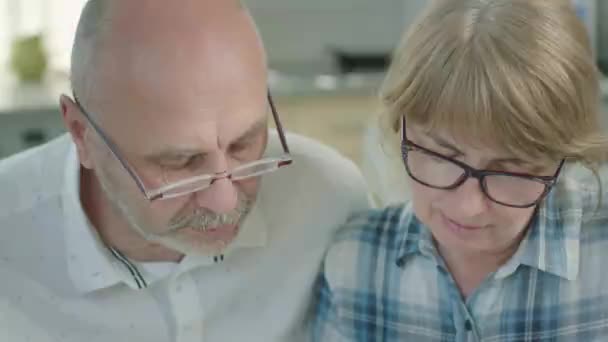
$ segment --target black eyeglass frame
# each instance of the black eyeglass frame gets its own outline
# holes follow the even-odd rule
[[[415,143],[407,138],[405,118],[401,118],[401,145],[402,159],[407,173],[412,179],[421,184],[431,188],[443,190],[452,190],[457,188],[470,178],[474,178],[478,180],[483,194],[491,201],[504,206],[516,208],[529,208],[538,205],[547,195],[555,185],[565,162],[565,158],[561,160],[556,172],[551,176],[539,176],[523,173],[488,170],[482,170],[474,168],[461,161],[451,158],[421,146]],[[412,150],[419,150],[434,157],[454,164],[464,170],[463,174],[452,184],[448,186],[437,186],[426,183],[415,176],[408,165],[408,152]],[[485,180],[486,176],[498,176],[509,176],[528,180],[540,183],[544,185],[544,190],[535,201],[521,205],[515,205],[507,203],[494,199],[489,193]]]

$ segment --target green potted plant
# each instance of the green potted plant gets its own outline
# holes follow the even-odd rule
[[[44,77],[47,67],[48,62],[41,34],[35,34],[33,35],[23,36],[15,39],[12,44],[10,64],[13,71],[19,79],[24,82],[41,82]]]

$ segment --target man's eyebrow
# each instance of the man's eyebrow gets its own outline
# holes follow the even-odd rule
[[[160,151],[149,155],[145,157],[146,160],[157,163],[163,161],[181,160],[196,156],[204,159],[209,153],[199,149],[186,147],[182,148],[170,147],[166,147]],[[244,142],[254,137],[262,130],[267,128],[267,119],[265,118],[256,122],[250,127],[240,136],[231,143],[232,144]]]
[[[250,127],[240,136],[232,142],[231,141],[230,145],[233,144],[247,141],[248,140],[255,137],[260,131],[265,130],[268,128],[268,123],[267,118],[262,118],[264,119],[259,120],[256,122]]]
[[[181,148],[169,147],[156,153],[154,153],[149,155],[145,157],[146,160],[157,163],[163,161],[169,161],[187,159],[196,156],[203,158],[209,154],[199,149],[187,148]]]

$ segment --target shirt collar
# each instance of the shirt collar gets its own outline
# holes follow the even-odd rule
[[[84,212],[80,199],[80,164],[77,157],[75,146],[71,143],[65,166],[62,196],[63,212],[65,223],[64,228],[66,243],[66,253],[68,273],[72,281],[79,292],[84,293],[111,286],[119,282],[123,279],[113,265],[110,252],[103,243]]]
[[[418,219],[413,212],[413,207],[411,201],[404,206],[399,225],[404,228],[405,226],[403,239],[400,245],[400,249],[397,254],[398,256],[397,265],[403,265],[409,257],[418,254],[435,259],[439,263],[439,258],[435,248],[433,238],[430,232]]]
[[[563,181],[558,183],[539,208],[526,235],[515,254],[505,265],[498,270],[495,276],[502,279],[513,273],[520,264],[525,265],[568,280],[576,280],[579,272],[581,230],[586,207],[591,201],[590,192],[582,188],[583,184],[578,182],[575,178],[564,175]]]
[[[267,222],[262,207],[263,196],[260,196],[241,224],[239,233],[233,243],[229,245],[223,254],[225,258],[229,258],[231,253],[237,249],[250,248],[258,248],[265,247],[267,243]],[[214,264],[214,257],[209,257],[189,255],[185,257],[180,264],[176,272],[181,273],[190,270],[196,267]],[[263,185],[259,190],[263,192]]]
[[[580,235],[585,205],[594,201],[589,195],[590,191],[585,191],[574,178],[564,177],[563,181],[558,183],[545,200],[539,209],[518,249],[508,262],[497,270],[494,278],[505,278],[514,272],[522,264],[560,277],[569,280],[575,280],[579,272],[580,246]],[[404,229],[404,237],[399,249],[397,263],[403,265],[410,256],[418,254],[433,258],[438,265],[442,263],[435,247],[431,233],[414,215],[409,202],[404,208],[400,224]]]

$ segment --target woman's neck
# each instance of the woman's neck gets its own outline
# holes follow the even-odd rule
[[[455,282],[464,298],[468,298],[481,284],[486,279],[488,275],[496,271],[510,259],[516,251],[520,243],[521,239],[519,239],[503,250],[492,252],[470,252],[452,251],[438,244],[438,250]]]

